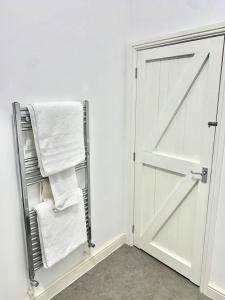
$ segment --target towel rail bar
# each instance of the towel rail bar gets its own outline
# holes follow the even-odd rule
[[[29,206],[28,191],[28,187],[32,185],[37,184],[45,180],[48,180],[48,177],[42,177],[38,163],[38,160],[36,156],[30,157],[25,157],[24,146],[24,135],[26,131],[32,130],[32,126],[28,109],[20,106],[20,103],[15,102],[11,105],[13,106],[14,128],[17,150],[18,164],[18,170],[20,181],[20,188],[22,204],[22,208],[24,220],[25,238],[27,257],[28,272],[31,285],[35,287],[39,284],[35,279],[35,272],[43,266],[38,227],[36,211]],[[91,214],[90,191],[90,166],[89,131],[89,104],[86,99],[83,104],[84,141],[85,143],[85,161],[75,166],[76,171],[83,169],[85,170],[85,188],[82,189],[84,201],[88,247],[95,247],[91,240]]]

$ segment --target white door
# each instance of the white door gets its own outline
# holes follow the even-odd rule
[[[209,127],[207,122],[216,121],[223,43],[223,36],[211,38],[144,50],[138,53],[138,64],[136,112],[135,177],[134,244],[185,276],[195,283],[199,285],[201,268],[210,179],[213,150],[215,127]],[[191,173],[192,171],[201,173],[203,167],[208,169],[207,177]]]

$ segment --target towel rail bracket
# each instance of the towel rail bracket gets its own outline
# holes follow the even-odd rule
[[[89,247],[94,248],[95,246],[95,244],[90,241],[89,240],[88,245]]]

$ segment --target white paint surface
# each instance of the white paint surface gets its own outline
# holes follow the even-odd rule
[[[77,100],[90,99],[91,161],[91,173],[93,241],[97,248],[107,241],[125,231],[125,227],[123,215],[124,211],[123,187],[124,173],[123,163],[124,133],[125,57],[128,22],[128,5],[126,1],[102,0],[88,1],[55,1],[51,0],[43,1],[8,1],[0,0],[0,7],[0,119],[0,134],[1,138],[0,157],[1,198],[0,205],[0,230],[1,234],[0,261],[0,300],[24,300],[27,289],[22,231],[16,175],[15,152],[13,141],[11,119],[11,102],[17,100],[24,104],[35,101],[72,99]],[[39,292],[81,260],[82,253],[75,253],[48,271],[40,270],[37,275],[40,285]]]
[[[204,239],[207,211],[207,204],[210,182],[202,182],[198,176],[191,176],[190,171],[199,172],[203,166],[207,166],[210,177],[213,150],[214,130],[209,130],[207,122],[216,118],[223,43],[223,37],[215,37],[211,39],[206,39],[166,46],[158,48],[143,50],[138,53],[138,72],[136,110],[136,139],[135,150],[136,154],[135,171],[135,185],[134,222],[135,226],[134,239],[135,245],[182,274],[196,284],[200,284]]]
[[[15,100],[25,103],[39,100],[90,99],[91,113],[92,192],[93,239],[98,248],[106,241],[123,232],[128,214],[123,196],[125,167],[124,162],[125,117],[125,51],[128,40],[137,40],[225,20],[225,2],[221,0],[152,1],[140,0],[83,0],[71,1],[48,0],[32,1],[0,0],[0,135],[1,139],[0,156],[0,183],[1,189],[0,214],[0,234],[1,238],[0,257],[0,299],[9,300],[24,300],[27,288],[24,249],[22,237],[22,228],[18,197],[15,157],[12,132],[11,113],[11,102]],[[74,254],[51,270],[38,272],[41,287],[39,291],[43,289],[56,278],[76,264],[80,259],[80,254]],[[225,270],[219,261],[215,261],[214,276],[215,280],[225,285],[220,278],[225,278]],[[217,237],[216,248],[225,253],[221,239]],[[218,221],[217,232],[223,232],[223,223]],[[222,210],[220,220],[224,219]]]
[[[170,1],[166,0],[160,0],[156,1],[152,0],[131,0],[132,30],[134,40],[147,39],[151,37],[157,37],[163,34],[172,33],[193,28],[225,21],[225,1],[221,0],[174,0]]]
[[[212,262],[210,282],[214,284],[220,288],[221,289],[225,291],[225,270],[224,265],[225,243],[225,159],[223,159],[223,170],[221,180],[221,184],[219,202],[215,232],[215,236],[214,249]]]
[[[159,37],[161,35],[170,34],[181,31],[225,21],[225,1],[221,0],[175,0],[171,1],[163,0],[156,1],[150,0],[131,0],[132,28],[132,40],[134,41],[143,40],[155,37]],[[225,173],[224,171],[221,180],[221,188],[215,237],[214,253],[212,259],[212,266],[211,270],[210,281],[221,290],[225,290],[225,269],[224,265],[225,241]],[[223,170],[225,170],[225,161],[223,165]]]

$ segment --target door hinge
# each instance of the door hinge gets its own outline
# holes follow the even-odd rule
[[[214,126],[215,128],[218,124],[217,120],[216,122],[208,122],[208,127]]]
[[[133,153],[133,161],[135,162],[136,157],[136,153],[134,151]]]
[[[134,233],[134,225],[132,225],[132,233]]]
[[[138,68],[136,66],[135,71],[135,78],[137,79],[138,72]]]

